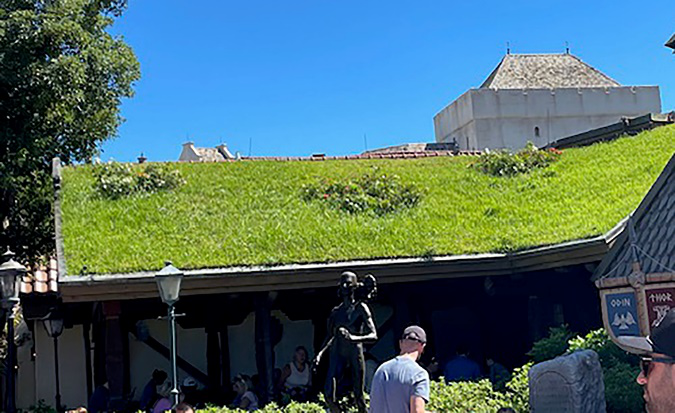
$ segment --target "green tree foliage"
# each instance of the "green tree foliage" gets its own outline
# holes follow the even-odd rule
[[[51,159],[57,155],[65,163],[88,161],[96,154],[101,143],[114,136],[122,120],[119,109],[121,98],[133,96],[132,84],[140,77],[139,65],[133,52],[121,37],[112,36],[108,30],[116,17],[122,13],[126,5],[125,0],[0,0],[0,129],[0,245],[11,245],[23,258],[34,258],[53,249],[51,207],[53,196],[51,177]]]

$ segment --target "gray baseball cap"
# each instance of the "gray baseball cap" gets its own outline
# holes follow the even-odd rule
[[[427,341],[426,333],[421,327],[414,325],[406,328],[403,333],[402,339],[414,340],[425,344]]]

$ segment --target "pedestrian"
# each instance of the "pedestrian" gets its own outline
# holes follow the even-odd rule
[[[184,402],[180,403],[176,406],[176,413],[195,413],[195,411],[193,407],[189,404]]]
[[[475,380],[481,377],[480,365],[468,357],[469,350],[465,345],[461,344],[457,346],[456,357],[449,361],[444,368],[444,377],[446,382],[469,380]]]
[[[370,413],[425,413],[425,405],[429,400],[430,384],[428,372],[416,362],[424,351],[427,339],[425,331],[420,326],[411,326],[406,328],[399,342],[400,350],[400,355],[384,363],[377,369],[373,378],[370,396]]]
[[[233,389],[237,395],[232,403],[232,407],[247,411],[251,411],[258,410],[258,404],[259,402],[257,396],[249,389],[253,388],[249,376],[239,375],[235,377],[233,384]]]
[[[157,391],[157,387],[163,384],[168,377],[167,373],[162,370],[156,369],[152,372],[152,376],[143,389],[139,402],[139,406],[141,410],[151,410],[155,403],[159,398]]]
[[[88,412],[93,413],[107,412],[108,410],[110,399],[110,394],[109,385],[107,381],[104,382],[96,387],[89,400],[88,407]]]
[[[658,325],[653,328],[649,337],[637,337],[619,336],[618,340],[624,348],[633,353],[641,355],[641,371],[636,380],[643,387],[646,410],[650,413],[670,413],[675,412],[675,308],[671,308]]]
[[[307,401],[311,384],[311,367],[308,361],[308,352],[304,346],[297,346],[292,361],[284,366],[278,382],[278,387],[283,395],[284,399],[299,401],[303,402]]]
[[[499,363],[495,361],[493,357],[486,357],[486,364],[488,371],[488,378],[492,384],[494,388],[500,390],[504,388],[506,384],[510,379],[511,375],[506,367]]]

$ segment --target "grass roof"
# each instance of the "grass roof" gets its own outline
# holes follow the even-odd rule
[[[608,231],[635,208],[675,151],[675,125],[659,128],[630,137],[586,147],[565,150],[560,160],[548,168],[512,178],[490,177],[468,167],[474,157],[445,157],[391,160],[337,160],[310,162],[288,161],[246,161],[223,163],[174,164],[186,180],[186,184],[175,191],[113,200],[101,199],[94,190],[91,166],[68,167],[63,170],[62,199],[62,226],[66,262],[69,274],[78,274],[85,264],[89,273],[116,273],[159,269],[167,258],[180,268],[197,268],[352,260],[357,259],[476,253],[516,250],[595,236]],[[339,179],[359,176],[375,166],[421,188],[423,196],[417,207],[387,216],[353,215],[327,208],[322,202],[305,202],[301,194],[301,185],[325,179]]]

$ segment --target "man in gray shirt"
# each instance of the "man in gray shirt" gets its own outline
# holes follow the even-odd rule
[[[425,404],[429,401],[430,386],[428,372],[416,363],[423,351],[426,344],[426,333],[421,327],[411,326],[406,328],[399,342],[401,351],[400,355],[384,363],[377,369],[373,378],[370,396],[370,413],[425,413]]]

